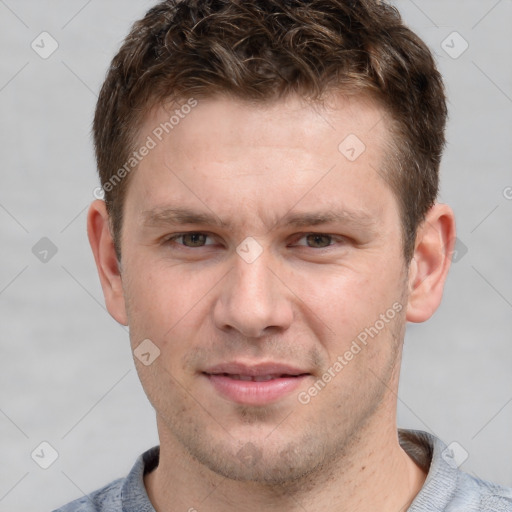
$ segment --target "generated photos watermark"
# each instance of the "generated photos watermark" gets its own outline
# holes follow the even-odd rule
[[[134,151],[128,160],[103,185],[94,189],[93,194],[96,199],[104,199],[106,193],[111,192],[131,171],[135,169],[138,165],[163,139],[165,135],[170,133],[198,104],[197,100],[193,98],[189,98],[179,109],[175,109],[174,114],[166,121],[159,124],[147,138],[141,147]]]
[[[360,332],[352,342],[349,349],[337,357],[335,362],[330,366],[316,382],[305,391],[300,392],[297,397],[299,403],[306,405],[324,389],[328,383],[332,381],[368,344],[369,338],[374,339],[403,309],[403,305],[396,301],[385,313],[380,315],[378,320],[375,321],[374,324]]]

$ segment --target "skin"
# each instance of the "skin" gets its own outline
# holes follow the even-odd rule
[[[116,259],[104,203],[95,200],[88,213],[88,232],[109,312],[120,324],[129,325],[132,350],[149,338],[161,353],[148,367],[134,358],[144,390],[156,411],[161,450],[159,467],[144,478],[148,495],[158,512],[185,510],[234,511],[397,511],[406,509],[423,485],[426,475],[400,447],[397,436],[396,409],[400,362],[406,321],[422,322],[430,318],[440,303],[455,238],[454,214],[447,205],[435,204],[418,231],[413,261],[404,262],[398,202],[381,174],[389,132],[383,110],[365,98],[336,96],[323,106],[313,106],[294,96],[258,107],[221,96],[203,100],[143,159],[131,176],[125,204],[120,265]],[[220,396],[202,372],[211,365],[236,360],[250,364],[273,361],[289,364],[309,373],[297,390],[265,406],[242,405]],[[307,405],[297,399],[325,374],[364,329],[374,324],[396,304],[402,308]],[[168,207],[180,207],[212,215],[230,227],[201,222],[174,225],[154,216]],[[326,224],[285,225],[287,215],[340,210],[351,213]],[[173,111],[160,106],[149,113],[139,135],[142,142]],[[367,148],[353,163],[337,149],[349,134],[355,134]],[[250,264],[235,250],[248,237],[255,238],[263,252]],[[168,238],[185,232],[207,234],[173,239]]]

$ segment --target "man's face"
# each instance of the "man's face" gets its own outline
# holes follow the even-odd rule
[[[148,367],[136,360],[142,384],[157,413],[161,437],[218,473],[234,479],[282,482],[308,473],[343,452],[350,452],[351,442],[376,425],[394,421],[394,408],[390,390],[396,387],[407,300],[407,270],[404,262],[398,202],[381,175],[387,126],[381,110],[360,99],[336,98],[334,110],[314,109],[292,96],[278,103],[258,107],[221,98],[203,100],[159,142],[154,130],[175,112],[158,108],[145,120],[140,139],[142,146],[150,135],[156,143],[131,177],[125,204],[122,245],[122,281],[133,350],[148,338],[161,353]]]

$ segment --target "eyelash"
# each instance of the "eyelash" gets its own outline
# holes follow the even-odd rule
[[[205,235],[208,237],[213,238],[209,233],[196,231],[191,231],[189,232],[179,233],[165,239],[163,243],[164,245],[176,243],[175,241],[187,235]],[[306,237],[310,236],[329,237],[332,243],[337,241],[343,243],[345,240],[345,238],[341,236],[337,236],[326,233],[312,232],[305,233],[301,233],[299,238],[295,240],[300,240]],[[206,247],[209,245],[215,245],[213,244],[208,244],[202,245],[195,247],[190,247],[183,244],[178,243],[177,245],[186,249],[197,249]],[[327,249],[333,246],[335,244],[331,243],[325,247],[321,247],[317,248],[304,245],[300,245],[303,247],[320,250],[323,249]]]

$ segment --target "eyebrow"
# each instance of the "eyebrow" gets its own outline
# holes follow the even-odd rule
[[[362,229],[369,229],[376,225],[376,220],[372,215],[365,211],[359,210],[355,211],[341,210],[324,210],[315,212],[289,212],[273,224],[271,230],[278,226],[299,228],[308,226],[312,226],[335,223],[350,224]],[[147,210],[142,212],[142,224],[146,227],[157,227],[170,225],[175,226],[190,224],[209,225],[229,229],[233,229],[233,225],[229,222],[225,222],[216,215],[212,213],[200,212],[190,209],[181,207],[168,207],[164,208],[156,208],[152,210]]]
[[[142,212],[143,220],[143,225],[149,227],[156,227],[163,225],[202,224],[211,225],[220,227],[229,228],[229,224],[224,222],[217,216],[211,213],[198,212],[190,209],[178,207],[170,207],[168,208],[156,208],[152,210],[147,210]]]

